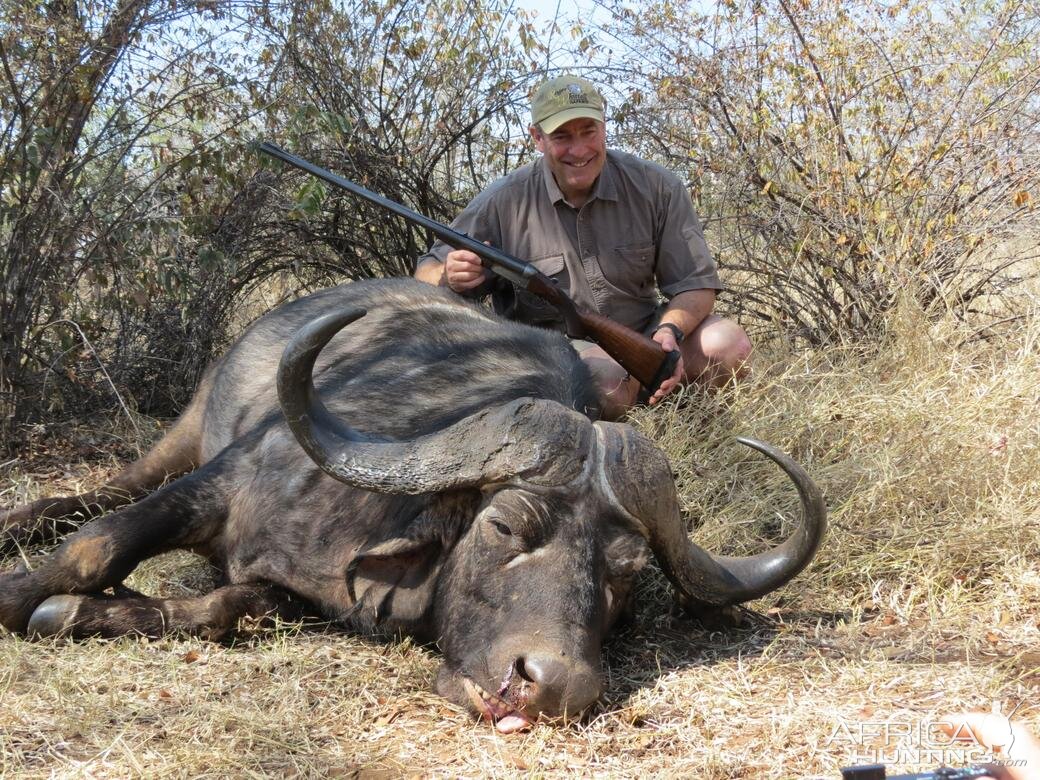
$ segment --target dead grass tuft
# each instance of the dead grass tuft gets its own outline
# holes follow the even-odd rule
[[[952,710],[998,707],[1040,727],[1040,562],[1040,307],[1034,297],[996,339],[953,319],[930,323],[908,304],[892,318],[885,346],[871,353],[852,346],[805,354],[771,343],[758,349],[753,380],[716,396],[690,392],[632,420],[668,450],[694,537],[709,549],[743,554],[786,533],[797,501],[789,484],[764,458],[733,442],[733,435],[751,435],[783,447],[803,463],[827,493],[831,530],[817,561],[793,584],[753,605],[744,626],[706,627],[671,613],[670,593],[655,569],[639,583],[640,614],[606,646],[608,691],[599,706],[579,722],[503,739],[430,691],[438,663],[436,652],[406,642],[384,645],[332,631],[286,626],[225,646],[193,640],[34,643],[9,637],[0,642],[0,775],[12,777],[439,776],[684,776],[708,778],[838,777],[838,768],[883,750],[904,772],[931,767],[920,730],[884,741],[875,724],[917,728]],[[3,466],[0,501],[7,505],[39,494],[86,488],[115,467],[104,432],[93,454],[62,446],[82,439],[75,430],[48,450]],[[173,595],[204,589],[211,575],[193,556],[174,554],[148,563],[136,572],[133,587]]]

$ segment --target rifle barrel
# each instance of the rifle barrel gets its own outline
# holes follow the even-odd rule
[[[561,311],[569,335],[573,338],[591,337],[652,393],[670,376],[679,357],[678,351],[666,354],[657,343],[641,334],[602,316],[580,311],[554,280],[544,274],[531,264],[477,240],[318,166],[271,143],[261,142],[257,147],[263,152],[373,203],[427,230],[452,247],[472,251],[495,273],[549,301]]]
[[[540,276],[545,283],[555,283],[530,264],[451,228],[433,219],[414,211],[403,205],[376,193],[352,181],[320,167],[269,142],[261,142],[258,147],[262,152],[279,159],[373,203],[431,232],[438,238],[457,249],[466,249],[487,260],[494,265],[499,265],[519,279],[509,278],[526,286],[526,280],[533,276]]]

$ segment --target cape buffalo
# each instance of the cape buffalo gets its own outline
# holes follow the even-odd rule
[[[787,542],[747,559],[715,557],[693,544],[684,531],[670,465],[654,443],[626,424],[595,422],[597,406],[588,372],[562,334],[507,322],[447,291],[406,279],[350,283],[286,304],[255,322],[207,374],[185,413],[158,446],[100,490],[65,499],[44,499],[0,516],[9,537],[68,513],[99,514],[159,486],[169,474],[185,474],[138,502],[87,523],[35,567],[0,574],[0,625],[34,635],[108,636],[188,631],[214,636],[233,629],[241,616],[271,614],[303,600],[331,619],[368,634],[407,634],[438,645],[444,657],[437,690],[510,732],[539,718],[578,713],[601,695],[601,642],[627,603],[634,578],[651,551],[687,607],[703,611],[756,598],[787,582],[810,561],[825,529],[825,509],[820,493],[797,463],[764,443],[742,440],[779,464],[797,486],[803,506],[801,523]],[[179,547],[206,555],[224,574],[224,584],[204,597],[150,599],[120,586],[141,560]]]

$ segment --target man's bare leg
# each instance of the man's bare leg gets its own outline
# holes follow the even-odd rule
[[[579,356],[589,369],[597,388],[602,419],[612,421],[620,419],[628,409],[635,405],[640,388],[639,383],[630,377],[627,371],[623,368],[598,345],[592,345],[581,351]]]
[[[681,346],[684,364],[684,383],[695,382],[705,386],[718,388],[746,376],[749,370],[748,360],[752,350],[751,342],[742,327],[735,322],[711,313],[684,341]]]

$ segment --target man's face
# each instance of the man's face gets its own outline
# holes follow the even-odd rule
[[[566,122],[551,133],[543,134],[535,125],[529,129],[538,149],[544,156],[560,189],[570,204],[580,207],[588,197],[596,180],[602,171],[606,159],[605,129],[603,123],[590,118],[578,118]]]

